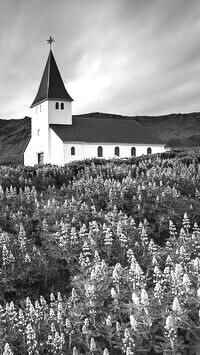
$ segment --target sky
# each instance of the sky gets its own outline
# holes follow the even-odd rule
[[[36,95],[49,52],[49,46],[46,41],[50,35],[56,39],[52,47],[53,52],[67,91],[74,100],[72,107],[73,114],[78,114],[90,112],[105,112],[132,116],[139,115],[162,115],[172,113],[200,112],[200,0],[19,0],[0,0],[0,119],[15,119],[22,118],[26,115],[31,116],[30,106]]]

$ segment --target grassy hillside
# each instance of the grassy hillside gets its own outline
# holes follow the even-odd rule
[[[23,164],[23,153],[26,147],[31,136],[31,117],[26,117],[19,120],[0,120],[0,164],[5,163],[7,164],[12,163],[19,164]]]
[[[130,117],[130,119],[135,119],[147,129],[157,136],[169,147],[181,147],[200,146],[200,112],[195,113],[181,114],[173,114],[162,116],[140,116]],[[10,163],[23,164],[23,153],[31,136],[31,117],[26,117],[20,120],[0,120],[0,164],[4,163],[8,164]],[[126,117],[124,116],[98,112],[94,113],[79,115],[79,117],[96,117],[100,118]]]

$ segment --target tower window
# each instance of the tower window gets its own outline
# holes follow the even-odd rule
[[[61,106],[61,110],[64,110],[64,103],[62,101]]]
[[[40,106],[40,113],[41,111],[41,104]]]
[[[99,146],[97,150],[97,156],[99,157],[103,157],[103,150],[102,146]]]
[[[75,147],[71,147],[71,155],[75,155]]]
[[[131,155],[132,157],[136,157],[136,149],[137,148],[133,147],[131,149]]]
[[[57,109],[59,109],[59,104],[60,103],[56,102],[55,107]]]
[[[148,155],[152,154],[152,150],[151,147],[148,147],[147,150],[147,155]]]
[[[115,148],[114,152],[115,156],[118,156],[118,158],[120,154],[120,150],[118,146],[116,147]]]

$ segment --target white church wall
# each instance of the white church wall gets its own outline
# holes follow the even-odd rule
[[[72,123],[71,104],[71,102],[55,100],[55,101],[50,100],[49,102],[48,100],[48,106],[49,120],[49,124],[67,124],[71,125]],[[61,103],[65,104],[64,105],[64,109],[61,109]],[[57,110],[56,107],[56,103],[58,103],[59,108]]]
[[[136,156],[147,155],[147,149],[149,146],[152,150],[152,154],[157,153],[165,152],[164,145],[133,144],[126,144],[118,143],[120,144],[106,143],[84,143],[72,142],[70,143],[64,143],[64,159],[65,163],[76,160],[81,160],[87,158],[91,158],[98,157],[97,152],[99,146],[103,147],[103,154],[102,158],[108,159],[115,157],[115,147],[119,147],[120,152],[119,157],[124,158],[131,157],[131,148],[134,147],[136,148]],[[75,147],[75,155],[71,155],[71,147]]]
[[[51,128],[50,130],[50,137],[51,155],[51,164],[60,165],[64,165],[64,145],[62,141],[55,133]]]
[[[34,165],[38,163],[38,153],[44,153],[44,163],[48,163],[50,158],[49,146],[48,141],[49,143],[49,138],[48,115],[48,102],[46,101],[41,104],[33,108],[32,109],[33,115],[32,113],[31,126],[31,139],[25,151],[24,156],[24,164],[27,165]]]

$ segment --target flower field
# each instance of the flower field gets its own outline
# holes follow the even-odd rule
[[[116,159],[108,161],[98,160],[75,162],[62,167],[50,166],[16,167],[0,166],[0,354],[7,355],[64,355],[101,354],[105,355],[136,354],[200,354],[200,157],[197,152],[183,151],[178,153],[146,156],[124,160]]]

